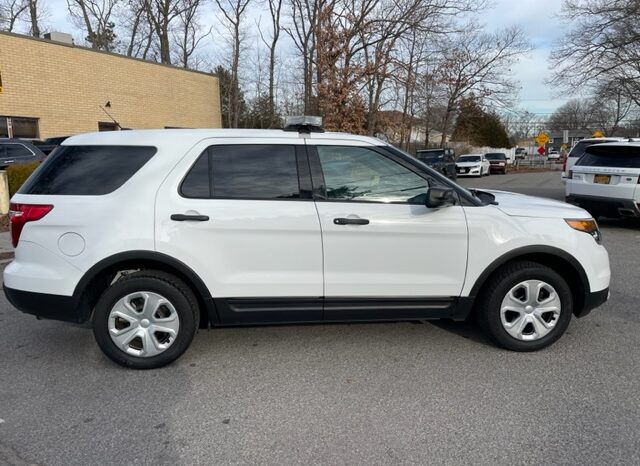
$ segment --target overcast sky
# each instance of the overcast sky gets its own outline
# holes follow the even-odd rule
[[[554,43],[561,36],[563,27],[560,20],[557,16],[560,10],[560,0],[492,0],[495,6],[485,11],[478,19],[486,25],[488,30],[497,29],[514,25],[519,25],[525,32],[531,43],[533,50],[518,63],[512,70],[514,76],[521,84],[520,100],[519,107],[525,108],[534,113],[549,114],[568,99],[553,95],[552,89],[544,84],[550,73],[548,61],[549,53]],[[50,13],[48,21],[52,30],[71,33],[75,36],[77,41],[82,39],[82,35],[77,32],[69,20],[66,5],[66,0],[46,0]]]

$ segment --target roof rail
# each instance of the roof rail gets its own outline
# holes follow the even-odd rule
[[[285,131],[293,131],[301,133],[310,133],[314,132],[323,134],[324,130],[322,127],[322,117],[316,116],[291,116],[285,118],[285,125],[283,129]]]

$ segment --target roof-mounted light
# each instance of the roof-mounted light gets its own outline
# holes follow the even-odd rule
[[[306,133],[317,132],[324,132],[324,129],[322,127],[322,117],[318,116],[290,116],[286,117],[284,131],[294,131]]]

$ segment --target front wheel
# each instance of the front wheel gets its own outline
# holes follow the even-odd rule
[[[521,261],[509,264],[498,271],[490,280],[483,291],[479,300],[479,306],[476,311],[479,323],[486,335],[498,345],[513,351],[534,351],[547,347],[560,338],[567,328],[571,319],[573,302],[571,291],[565,280],[554,270],[538,263]]]
[[[189,346],[197,329],[199,318],[198,302],[189,287],[179,279],[172,275],[161,271],[143,270],[128,275],[114,283],[102,294],[95,307],[93,319],[93,328],[95,339],[105,355],[118,364],[137,369],[150,369],[165,366],[180,357]]]

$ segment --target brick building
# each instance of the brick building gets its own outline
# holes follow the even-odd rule
[[[0,137],[42,138],[71,135],[78,133],[122,128],[209,127],[221,127],[219,87],[218,79],[213,75],[98,51],[48,39],[39,39],[0,31]],[[51,34],[51,38],[65,41],[68,36]]]

